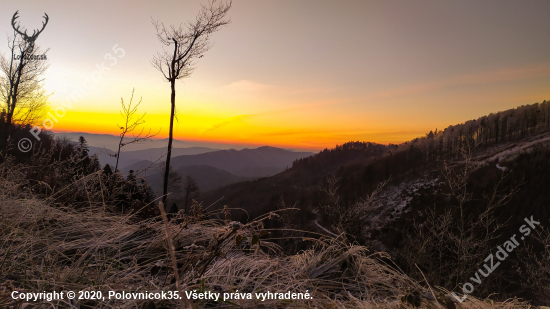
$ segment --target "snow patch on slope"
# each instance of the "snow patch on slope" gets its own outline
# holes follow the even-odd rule
[[[499,162],[501,161],[512,160],[519,156],[522,153],[528,153],[534,150],[534,147],[542,144],[550,142],[550,136],[539,135],[536,140],[528,141],[524,142],[516,145],[514,145],[510,148],[503,151],[499,152],[492,156],[484,160],[483,163],[488,163],[497,161]]]
[[[365,223],[365,230],[368,235],[371,231],[380,229],[397,219],[403,214],[410,211],[410,203],[415,196],[419,196],[418,190],[433,188],[442,183],[438,178],[423,177],[409,181],[403,182],[395,186],[388,187],[373,198],[372,203],[364,203],[359,206],[363,208],[364,214],[363,219]]]

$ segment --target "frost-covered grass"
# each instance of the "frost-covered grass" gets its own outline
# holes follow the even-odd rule
[[[528,153],[533,150],[535,146],[546,144],[550,143],[550,138],[549,134],[541,134],[523,141],[510,145],[505,149],[501,151],[497,151],[497,153],[486,159],[482,162],[488,163],[495,162],[499,162],[512,160],[517,157],[522,153]]]
[[[167,223],[158,217],[141,221],[131,214],[118,214],[110,212],[100,203],[90,201],[89,206],[76,209],[56,203],[54,198],[39,198],[29,191],[23,174],[5,163],[0,169],[0,308],[144,308],[177,307],[196,308],[214,307],[255,308],[406,308],[411,306],[402,302],[402,296],[421,295],[421,308],[437,308],[435,295],[442,299],[439,291],[420,282],[415,282],[399,271],[382,262],[382,258],[388,258],[387,254],[367,252],[366,248],[326,237],[321,240],[313,237],[301,239],[312,244],[308,249],[293,255],[284,255],[264,227],[264,221],[276,219],[277,215],[272,213],[246,224],[210,219],[201,213],[199,204],[191,216],[180,215]],[[226,303],[202,300],[169,301],[121,300],[107,299],[103,301],[62,300],[27,302],[11,299],[11,293],[16,290],[21,292],[66,291],[102,291],[105,296],[109,291],[140,292],[176,291],[178,284],[182,291],[198,290],[220,293],[307,292],[312,295],[312,299],[288,301],[278,300],[232,300]],[[471,298],[461,304],[462,308],[530,308],[516,300],[496,304]],[[170,245],[172,244],[175,263],[173,268]],[[180,281],[175,282],[176,272]]]

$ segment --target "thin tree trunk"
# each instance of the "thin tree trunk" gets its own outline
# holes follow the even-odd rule
[[[116,158],[117,158],[116,164],[115,167],[115,174],[118,170],[119,158],[122,145],[122,143],[124,136],[124,132],[119,142],[119,144]]]
[[[163,204],[166,205],[167,196],[168,190],[168,182],[170,167],[171,152],[172,148],[173,134],[173,122],[175,110],[175,87],[176,77],[175,79],[176,56],[178,45],[177,41],[173,38],[174,44],[174,52],[171,64],[171,69],[169,74],[171,86],[171,110],[170,121],[169,138],[167,156],[165,169],[163,189]]]
[[[170,126],[169,135],[168,148],[166,162],[164,178],[163,193],[163,202],[166,206],[167,192],[168,194],[168,180],[170,168],[171,152],[172,148],[173,136],[173,122],[175,110],[175,80],[171,80],[171,107]]]

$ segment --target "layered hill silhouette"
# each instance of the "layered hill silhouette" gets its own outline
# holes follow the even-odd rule
[[[340,178],[339,187],[340,202],[347,206],[351,205],[371,192],[381,182],[390,179],[396,184],[407,178],[422,174],[441,167],[442,163],[460,159],[460,145],[467,143],[476,146],[475,151],[479,154],[497,156],[501,151],[515,147],[517,143],[527,143],[531,137],[550,131],[550,102],[545,101],[487,115],[455,125],[450,126],[440,131],[431,131],[424,136],[398,145],[384,145],[367,142],[350,142],[332,149],[326,149],[315,155],[298,160],[287,170],[271,177],[230,185],[203,195],[204,203],[208,204],[223,198],[222,203],[245,209],[251,217],[276,209],[281,197],[292,203],[299,201],[304,208],[317,207],[323,198],[319,189],[328,175],[334,175]]]
[[[66,138],[77,142],[80,136],[84,137],[90,146],[115,150],[118,146],[120,139],[119,135],[101,134],[97,134],[82,132],[59,132],[61,133],[55,133],[55,137]],[[230,144],[226,143],[204,142],[173,139],[173,147],[176,148],[204,147],[214,149],[243,149],[247,147],[251,147],[253,145]],[[127,151],[143,150],[151,148],[166,148],[168,144],[168,138],[162,139],[153,138],[153,139],[133,144],[127,145],[124,150]]]
[[[182,177],[189,175],[193,176],[203,192],[233,183],[274,175],[283,171],[292,165],[294,161],[315,154],[308,152],[295,152],[273,147],[265,146],[254,149],[230,150],[221,150],[192,155],[172,156],[171,163],[172,170],[176,172]],[[120,169],[123,174],[128,174],[130,170],[139,171],[148,167],[150,168],[139,175],[145,178],[157,192],[161,192],[162,183],[161,170],[164,165],[163,161],[156,164],[149,160],[142,160]]]
[[[324,177],[339,170],[350,169],[360,166],[365,166],[389,154],[387,149],[394,149],[394,145],[385,145],[367,142],[350,142],[332,149],[326,149],[313,156],[303,158],[294,162],[291,168],[269,177],[237,183],[203,194],[204,204],[210,204],[223,197],[223,203],[232,207],[246,209],[250,216],[260,215],[267,210],[275,210],[281,196],[292,200],[315,204],[319,200],[318,187]]]
[[[196,165],[192,166],[186,166],[180,167],[174,170],[177,173],[183,178],[188,175],[192,176],[195,180],[201,191],[205,192],[210,190],[219,188],[231,184],[243,181],[251,180],[252,178],[237,176],[224,170],[205,165]],[[163,175],[159,169],[154,169],[144,173],[144,174],[145,178],[150,185],[152,189],[156,192],[157,196],[161,195],[163,187]]]
[[[278,173],[291,166],[295,160],[313,155],[315,153],[307,152],[295,152],[273,147],[264,146],[255,149],[229,150],[223,150],[195,155],[188,155],[173,157],[171,164],[175,169],[183,166],[206,165],[222,169],[239,176],[250,177],[261,177],[270,176]]]
[[[123,169],[123,168],[138,162],[146,160],[152,162],[159,160],[165,160],[167,151],[166,147],[160,147],[158,148],[152,148],[140,150],[128,151],[123,151],[120,156],[119,165],[119,169]],[[114,167],[116,163],[116,158],[112,156],[117,153],[111,149],[96,147],[89,147],[89,154],[91,155],[97,154],[99,160],[102,165],[108,164]],[[187,147],[185,148],[172,148],[172,156],[192,155],[210,152],[220,150],[206,147]]]

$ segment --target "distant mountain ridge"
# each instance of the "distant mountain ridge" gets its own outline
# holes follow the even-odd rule
[[[295,160],[314,155],[314,153],[308,152],[294,152],[274,147],[265,146],[254,149],[231,150],[223,150],[195,155],[185,155],[172,158],[171,164],[176,168],[183,166],[204,165],[211,166],[228,171],[238,176],[251,177],[261,177],[273,175],[291,166]]]
[[[331,149],[326,149],[317,154],[296,160],[289,168],[275,175],[251,181],[236,183],[208,192],[201,197],[208,206],[223,197],[221,203],[214,208],[227,204],[232,207],[246,209],[248,215],[252,218],[263,213],[277,209],[281,196],[293,202],[300,201],[301,206],[318,203],[318,194],[320,182],[329,174],[335,175],[338,171],[345,170],[361,171],[365,165],[372,164],[384,157],[390,156],[388,150],[394,147],[370,142],[349,142]]]
[[[319,188],[329,176],[335,176],[339,181],[340,204],[348,206],[371,193],[378,184],[389,179],[395,184],[407,178],[414,178],[416,174],[430,172],[444,163],[459,159],[461,155],[459,146],[466,142],[477,147],[473,150],[484,153],[503,146],[510,147],[538,134],[542,136],[550,131],[550,100],[540,103],[520,106],[516,108],[494,113],[447,127],[443,130],[431,131],[425,135],[397,145],[385,145],[368,142],[349,142],[331,149],[326,149],[313,156],[297,160],[289,169],[274,176],[243,183],[234,184],[215,190],[203,195],[204,203],[209,204],[223,197],[222,203],[246,209],[251,217],[277,209],[278,199],[270,199],[265,197],[281,196],[293,202],[299,201],[303,208],[316,207],[321,202]]]
[[[112,150],[117,150],[120,139],[118,135],[88,133],[82,132],[60,132],[55,134],[56,137],[66,137],[73,141],[78,141],[79,137],[82,136],[87,140],[89,146],[101,148],[106,148]],[[246,148],[256,148],[256,145],[248,144],[236,144],[212,142],[190,141],[174,139],[172,147],[179,148],[202,147],[214,149],[236,149],[238,150]],[[124,150],[127,151],[143,150],[153,148],[163,148],[167,149],[168,139],[161,139],[153,138],[153,139],[126,146]],[[285,149],[292,151],[305,151],[298,149]]]
[[[294,161],[315,154],[310,152],[295,152],[268,146],[265,146],[254,149],[231,150],[221,150],[192,155],[171,156],[171,165],[174,170],[187,166],[209,166],[229,172],[237,176],[246,177],[264,177],[273,175],[283,171],[288,167],[292,166]],[[125,167],[122,172],[126,172],[131,169],[138,170],[148,163],[143,161]],[[163,163],[156,163],[154,167],[159,169]]]
[[[119,169],[123,169],[125,167],[144,160],[154,162],[158,160],[162,162],[165,158],[167,151],[166,147],[161,147],[159,148],[151,148],[142,150],[126,151],[121,152],[119,163]],[[116,154],[116,152],[110,149],[95,147],[89,147],[89,154],[92,155],[97,154],[99,160],[102,165],[109,164],[114,167],[116,163],[116,158],[110,155]],[[220,150],[204,147],[189,147],[187,148],[172,148],[172,157],[184,155],[193,155]]]
[[[239,182],[252,180],[277,174],[289,167],[297,160],[310,156],[315,154],[308,152],[295,152],[273,147],[265,146],[254,149],[232,150],[220,150],[201,153],[176,156],[172,156],[171,163],[171,168],[183,178],[190,175],[194,178],[202,192],[208,191]],[[159,195],[162,191],[163,179],[161,172],[164,162],[154,163],[142,156],[140,160],[120,168],[122,174],[127,175],[131,169],[135,172],[141,171],[139,176],[144,178]],[[145,151],[123,153],[125,155],[133,153],[144,155]],[[206,149],[195,149],[195,151],[203,151]],[[178,152],[173,150],[173,154]]]

